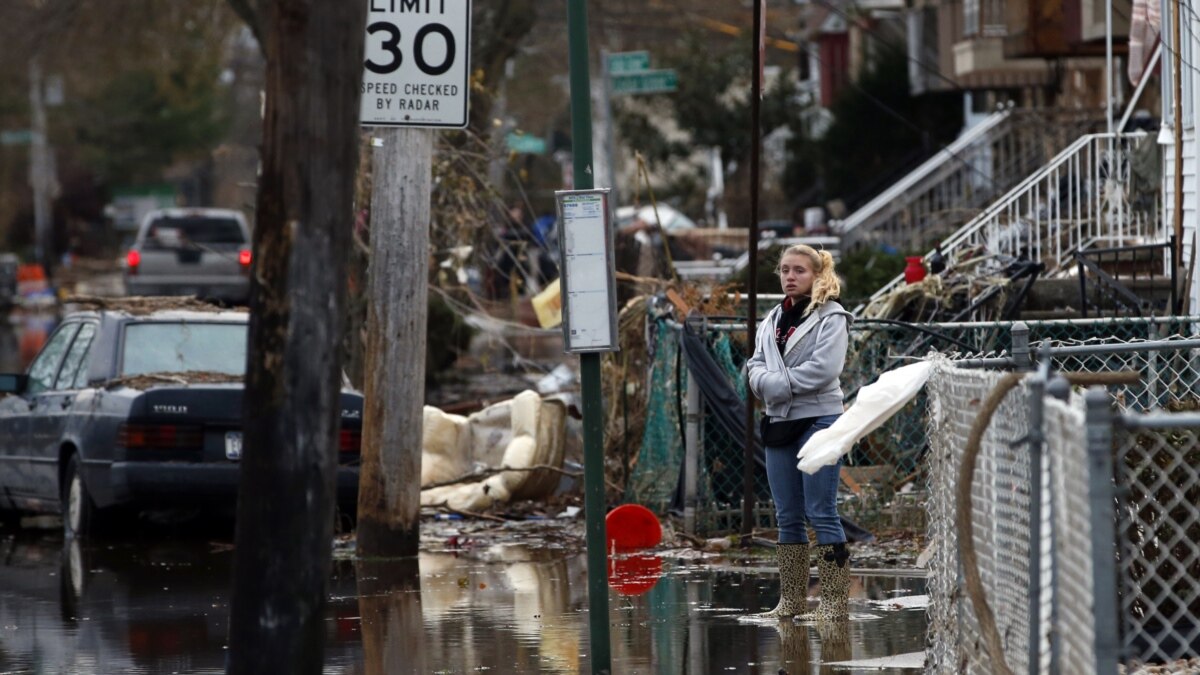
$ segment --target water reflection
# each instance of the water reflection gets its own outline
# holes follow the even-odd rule
[[[577,673],[589,670],[585,558],[523,545],[499,545],[463,553],[425,553],[410,561],[335,561],[327,613],[325,673]],[[65,546],[58,536],[23,533],[0,541],[0,673],[220,673],[225,663],[231,550],[227,544],[204,541],[112,543],[97,547]],[[625,594],[613,592],[610,599],[614,673],[853,673],[830,662],[894,655],[923,649],[925,617],[922,610],[886,611],[873,608],[862,600],[923,592],[923,580],[891,577],[856,577],[855,622],[841,631],[812,626],[743,624],[737,618],[773,603],[779,579],[762,568],[732,561],[697,563],[643,555],[613,568]]]

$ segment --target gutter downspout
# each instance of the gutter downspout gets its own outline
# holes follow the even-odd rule
[[[1176,260],[1182,260],[1183,229],[1182,225],[1183,195],[1182,83],[1182,63],[1181,54],[1182,46],[1180,16],[1180,0],[1173,0],[1172,4],[1173,82],[1174,144],[1174,189],[1173,224],[1176,252]]]

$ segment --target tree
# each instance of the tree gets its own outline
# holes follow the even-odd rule
[[[827,199],[841,198],[855,204],[871,197],[936,148],[952,140],[962,125],[961,107],[955,97],[959,94],[911,96],[908,84],[908,64],[904,52],[889,48],[880,51],[879,60],[855,83],[844,91],[829,109],[834,120],[821,138],[806,138],[798,128],[791,142],[791,163],[786,174],[793,185],[806,186],[813,180],[819,181]]]
[[[30,65],[36,63],[46,92],[61,92],[62,97],[43,98],[48,139],[62,190],[53,207],[56,241],[60,247],[68,242],[68,225],[74,223],[77,235],[83,223],[100,223],[107,192],[116,187],[162,182],[164,169],[190,163],[200,167],[224,136],[232,105],[229,95],[232,88],[220,78],[241,27],[223,0],[195,0],[185,3],[163,3],[152,0],[15,0],[5,5],[0,33],[6,59],[0,60],[0,127],[17,129],[29,127],[32,119]],[[12,227],[12,236],[5,237],[11,247],[27,236],[29,212],[28,148],[17,146],[6,148],[4,165],[0,167],[0,236]],[[258,122],[257,93],[252,113]]]
[[[325,589],[331,566],[340,386],[340,312],[346,296],[346,262],[352,224],[353,181],[357,161],[358,121],[366,3],[325,0],[266,0],[254,6],[267,61],[262,160],[253,247],[255,264],[251,285],[251,317],[244,411],[246,455],[241,468],[230,624],[229,673],[321,673],[323,657]]]

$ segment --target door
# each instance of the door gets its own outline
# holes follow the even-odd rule
[[[79,322],[70,322],[62,325],[54,332],[30,366],[27,391],[20,397],[10,396],[3,400],[3,412],[0,416],[0,438],[3,442],[0,452],[0,487],[9,498],[11,506],[33,509],[51,508],[32,501],[36,492],[36,481],[32,468],[31,434],[34,422],[43,412],[40,399],[42,393],[53,387],[63,358],[80,326]]]
[[[64,358],[52,385],[47,389],[35,395],[38,414],[32,418],[30,428],[31,446],[30,467],[34,496],[41,500],[55,500],[59,499],[58,459],[59,451],[69,417],[78,413],[72,409],[81,387],[77,382],[81,371],[86,372],[88,351],[96,331],[95,323],[86,322],[81,324]]]

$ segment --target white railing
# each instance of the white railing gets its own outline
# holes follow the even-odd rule
[[[1073,252],[1100,244],[1115,246],[1161,241],[1166,235],[1161,226],[1161,207],[1157,182],[1144,181],[1134,176],[1134,153],[1146,143],[1156,142],[1145,134],[1092,134],[1083,136],[941,243],[941,251],[950,260],[970,250],[1003,266],[1009,260],[1021,257],[1044,262],[1048,276],[1067,268]],[[901,274],[870,297],[869,303],[884,296],[904,282]]]
[[[990,115],[913,171],[843,220],[833,223],[835,232],[842,236],[844,250],[850,250],[865,245],[884,244],[903,250],[919,249],[953,232],[985,206],[1021,181],[1067,143],[1094,128],[1100,121],[1094,113],[1077,111],[1004,109]]]

